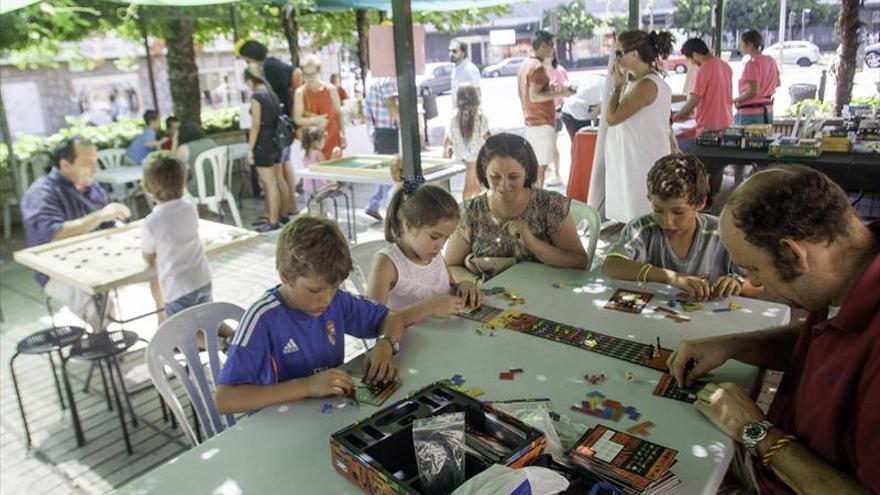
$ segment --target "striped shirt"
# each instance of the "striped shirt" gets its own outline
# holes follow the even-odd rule
[[[718,235],[719,225],[718,218],[709,214],[698,213],[696,217],[697,226],[695,235],[687,255],[683,258],[678,257],[673,250],[666,234],[652,214],[641,216],[628,223],[610,247],[606,257],[618,257],[675,271],[682,274],[694,276],[706,276],[711,280],[733,273],[740,275],[745,274],[740,268],[733,264]]]
[[[21,201],[21,213],[28,247],[41,245],[52,241],[57,232],[61,230],[65,222],[75,220],[101,209],[110,202],[107,194],[98,184],[92,184],[83,191],[79,191],[69,180],[62,175],[57,168],[53,168],[50,173],[37,179],[24,194]],[[45,275],[37,272],[36,277],[40,285],[45,285],[49,278]],[[114,222],[106,222],[98,228],[107,228],[115,226]]]

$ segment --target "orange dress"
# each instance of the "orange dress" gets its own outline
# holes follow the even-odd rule
[[[308,86],[304,86],[304,92],[303,96],[304,104],[304,116],[309,117],[321,115],[325,116],[327,120],[325,145],[321,152],[325,157],[330,157],[334,148],[341,146],[341,125],[334,110],[331,94],[328,85],[324,85],[320,90],[312,90]]]

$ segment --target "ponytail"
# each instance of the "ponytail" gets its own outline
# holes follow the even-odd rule
[[[424,184],[424,179],[416,180],[404,178],[403,186],[396,191],[389,204],[386,214],[384,232],[386,241],[392,243],[399,241],[402,236],[404,222],[416,228],[436,225],[441,221],[448,219],[460,219],[460,213],[458,204],[451,194],[441,187],[431,184]]]
[[[618,39],[626,52],[634,50],[638,52],[640,60],[649,65],[656,71],[660,71],[660,60],[668,58],[673,48],[673,44],[675,39],[671,33],[664,31],[658,32],[653,30],[649,33],[639,30],[633,30],[622,33]]]

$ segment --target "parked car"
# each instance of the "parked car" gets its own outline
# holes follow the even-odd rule
[[[516,57],[511,57],[504,59],[498,63],[487,66],[483,69],[482,73],[484,77],[495,77],[515,75],[522,63],[527,57],[518,56]]]
[[[451,92],[451,75],[453,70],[454,64],[450,62],[440,62],[438,63],[431,63],[425,64],[425,73],[416,77],[416,84],[420,95],[424,93],[429,88],[432,94],[437,95]]]
[[[876,68],[880,67],[880,43],[873,43],[875,44],[868,45],[865,50],[865,63],[868,67],[872,68]]]
[[[687,60],[685,56],[679,53],[673,53],[665,60],[664,65],[666,71],[674,72],[680,74],[686,73],[688,68],[687,64]]]
[[[818,63],[819,59],[820,51],[817,45],[807,41],[785,41],[783,49],[783,64],[796,64],[803,67],[810,66],[811,64]],[[763,53],[772,57],[778,61],[779,53],[779,43],[776,43],[764,49]]]

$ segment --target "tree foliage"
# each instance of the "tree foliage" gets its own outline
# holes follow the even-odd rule
[[[728,31],[752,29],[761,30],[778,28],[780,0],[761,1],[747,0],[726,0],[724,6],[724,28]],[[690,35],[700,36],[712,33],[711,21],[712,9],[716,2],[704,0],[675,0],[673,19],[674,25]],[[799,29],[801,25],[801,14],[805,8],[811,11],[807,25],[811,26],[829,24],[834,20],[839,6],[830,5],[819,0],[787,0],[788,11],[795,12],[795,25]]]
[[[560,5],[544,15],[544,26],[552,26],[554,17],[556,26],[555,33],[558,43],[565,53],[565,60],[570,63],[572,59],[572,44],[578,40],[592,38],[598,22],[596,18],[586,11],[582,2],[578,0],[574,0],[570,3]]]

